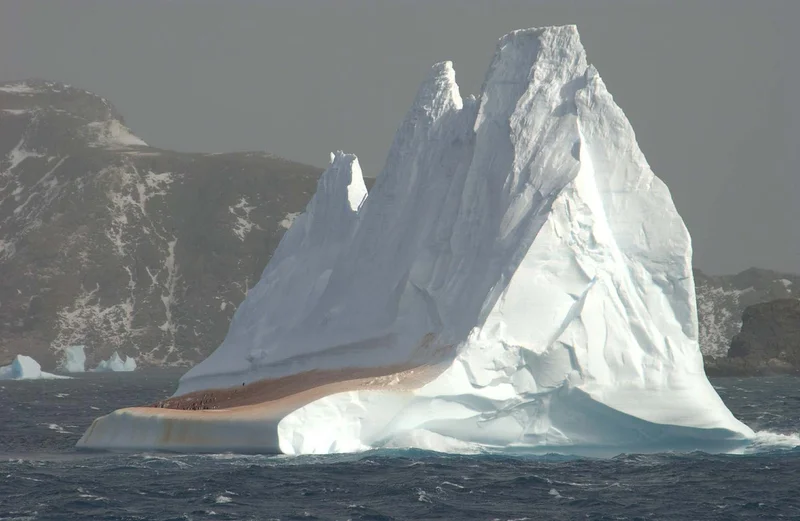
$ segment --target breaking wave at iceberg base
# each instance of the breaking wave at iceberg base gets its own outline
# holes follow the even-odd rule
[[[800,448],[800,432],[784,434],[767,431],[756,431],[754,436],[748,445],[737,451],[732,451],[733,454],[755,454],[772,452],[778,450],[790,450]]]

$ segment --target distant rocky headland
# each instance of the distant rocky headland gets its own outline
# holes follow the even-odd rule
[[[174,152],[150,146],[132,133],[111,103],[96,94],[57,82],[30,80],[0,84],[0,361],[13,359],[18,353],[34,357],[47,371],[55,368],[71,345],[86,345],[87,365],[93,366],[117,352],[133,358],[139,366],[191,365],[203,359],[222,342],[234,311],[257,280],[287,228],[312,195],[322,169],[285,160],[263,152],[212,154]]]

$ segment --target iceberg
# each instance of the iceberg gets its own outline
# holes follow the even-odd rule
[[[0,380],[20,380],[43,379],[67,379],[70,377],[43,372],[39,363],[31,357],[24,355],[17,355],[9,366],[0,366]]]
[[[96,368],[91,371],[95,372],[130,372],[136,370],[137,366],[135,359],[126,356],[124,361],[117,352],[114,352],[112,356],[108,360],[102,361],[98,364]]]
[[[587,58],[574,25],[515,31],[500,39],[479,97],[461,97],[451,62],[435,64],[396,135],[384,168],[368,196],[356,157],[336,152],[307,208],[286,233],[261,278],[235,313],[228,335],[216,351],[184,375],[174,396],[153,406],[122,409],[96,420],[77,444],[89,448],[308,453],[320,454],[406,447],[452,452],[499,451],[600,455],[671,450],[728,451],[746,445],[755,433],[732,415],[705,377],[699,346],[690,236],[664,183],[654,175],[637,144],[633,129]]]
[[[85,372],[85,366],[86,358],[84,345],[73,345],[67,347],[64,352],[64,357],[59,367],[62,370],[71,373]]]

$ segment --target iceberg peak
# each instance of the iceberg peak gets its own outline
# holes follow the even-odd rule
[[[237,311],[225,342],[207,359],[182,377],[177,396],[157,413],[143,410],[100,418],[80,442],[85,446],[117,446],[129,439],[158,439],[163,447],[185,447],[186,439],[167,439],[175,422],[195,426],[191,448],[253,449],[253,444],[290,454],[340,452],[382,447],[413,447],[443,451],[502,450],[610,455],[631,451],[726,450],[743,446],[754,433],[730,413],[704,375],[698,343],[690,238],[665,185],[653,174],[639,149],[629,123],[588,61],[574,25],[512,32],[500,39],[478,98],[461,100],[451,62],[435,64],[393,140],[384,169],[357,213],[343,187],[354,174],[355,161],[336,154],[307,209],[286,234],[260,280]],[[234,406],[214,424],[179,409],[210,392],[219,403],[241,404],[248,395],[261,415],[245,418]]]
[[[342,235],[348,235],[354,226],[360,208],[368,196],[357,156],[339,151],[331,153],[331,162],[318,181],[316,192],[308,204],[304,213],[297,218],[287,234],[287,242],[291,244],[296,241],[316,243],[326,243],[339,240]],[[280,257],[281,251],[287,249],[279,246],[274,255]]]
[[[367,196],[367,192],[358,158],[352,154],[346,154],[342,151],[331,152],[331,159],[329,167],[323,175],[318,186],[318,192],[322,190],[326,200],[336,202],[340,200],[338,192],[343,189],[346,191],[346,200],[351,211],[357,212]]]
[[[455,72],[452,61],[443,61],[433,65],[428,78],[423,82],[418,91],[414,106],[420,108],[429,113],[434,120],[444,111],[452,107],[460,109],[463,104],[455,77]]]

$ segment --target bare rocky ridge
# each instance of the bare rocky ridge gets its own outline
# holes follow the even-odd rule
[[[0,84],[0,361],[20,353],[32,356],[50,370],[61,360],[65,346],[86,344],[88,367],[116,352],[134,357],[140,366],[190,364],[206,357],[223,340],[234,310],[255,283],[293,217],[303,209],[314,190],[321,170],[261,153],[191,154],[153,148],[131,133],[114,107],[102,97],[62,84],[36,80]]]

